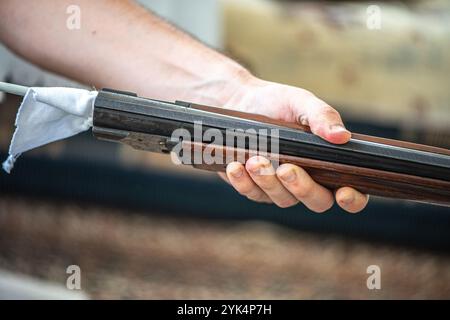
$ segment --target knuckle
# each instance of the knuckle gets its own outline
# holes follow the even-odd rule
[[[302,96],[303,99],[307,98],[312,99],[318,99],[316,95],[311,91],[307,89],[303,88],[295,87],[294,86],[295,92],[298,96],[299,93],[301,97]]]
[[[339,113],[333,108],[331,106],[327,105],[326,105],[321,108],[321,112],[322,116],[326,117],[327,118],[333,118],[340,117]]]

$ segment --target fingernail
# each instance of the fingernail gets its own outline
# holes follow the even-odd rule
[[[261,166],[266,167],[270,165],[271,164],[270,160],[264,157],[258,157],[257,160],[258,164],[263,165]]]
[[[302,125],[306,125],[306,127],[309,123],[308,124],[308,120],[307,116],[303,115],[302,115],[298,117],[298,122]]]
[[[282,180],[289,183],[293,182],[296,178],[296,172],[292,169],[287,172],[283,174],[280,176]]]
[[[257,175],[262,175],[262,172],[263,168],[259,167],[255,167],[257,168],[253,168],[250,170],[252,174]]]
[[[269,174],[274,170],[270,170],[271,168],[271,161],[265,158],[261,157],[254,160],[253,161],[255,162],[250,168],[251,173],[255,175],[262,175]]]
[[[337,133],[342,132],[346,132],[350,133],[344,126],[340,124],[335,124],[337,125],[332,125],[330,128],[332,132]]]
[[[237,168],[230,172],[230,174],[235,178],[239,178],[243,175],[243,171],[242,168]]]

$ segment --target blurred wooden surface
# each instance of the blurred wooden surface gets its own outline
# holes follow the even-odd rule
[[[369,29],[366,22],[371,17],[369,7],[375,3],[360,1],[325,4],[313,1],[297,2],[289,1],[223,0],[225,28],[225,49],[233,56],[259,76],[266,79],[306,88],[333,105],[348,118],[364,119],[393,124],[407,128],[421,128],[447,130],[450,122],[450,3],[444,0],[428,0],[416,1],[410,5],[386,2],[376,2],[381,18],[380,29]]]
[[[450,298],[450,257],[422,251],[356,242],[335,237],[306,234],[260,222],[246,223],[217,222],[181,219],[161,215],[143,216],[136,213],[73,203],[55,203],[18,197],[0,196],[0,268],[31,275],[65,285],[67,266],[74,264],[81,266],[81,287],[93,298],[271,298],[275,299],[322,298],[387,298]],[[366,268],[370,265],[378,265],[381,269],[381,290],[368,290]]]

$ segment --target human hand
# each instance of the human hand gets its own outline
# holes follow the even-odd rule
[[[235,162],[228,164],[226,173],[219,174],[225,179],[242,195],[257,202],[273,203],[283,208],[293,206],[301,202],[312,211],[323,212],[331,208],[335,197],[339,206],[350,213],[360,212],[368,204],[368,195],[363,194],[350,187],[343,187],[337,190],[329,190],[316,182],[302,168],[292,164],[282,164],[275,170],[269,160],[261,156],[255,156],[247,160],[245,165]],[[225,104],[225,108],[263,115],[276,119],[310,126],[311,132],[332,143],[339,144],[346,143],[351,137],[351,133],[345,129],[341,117],[337,111],[308,91],[303,89],[266,81],[251,77],[247,79],[245,83]],[[263,169],[265,174],[260,174]]]

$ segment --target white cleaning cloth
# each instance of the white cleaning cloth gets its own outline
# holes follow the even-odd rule
[[[8,159],[3,164],[3,168],[6,172],[10,173],[15,161],[20,154],[31,149],[59,140],[72,136],[87,130],[92,126],[92,122],[94,102],[97,95],[97,91],[89,91],[81,89],[65,88],[30,88],[27,92],[17,114],[16,123],[16,129],[11,142]]]

